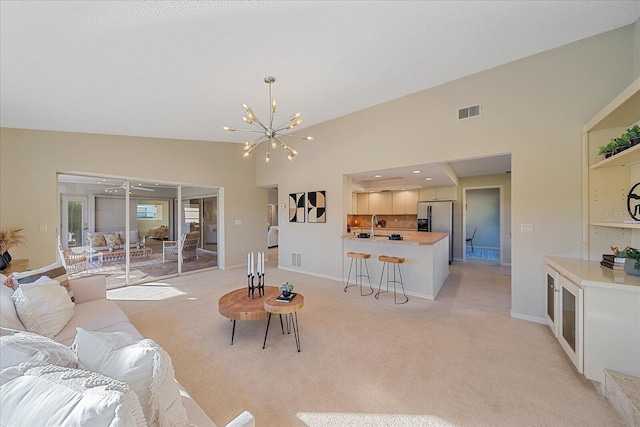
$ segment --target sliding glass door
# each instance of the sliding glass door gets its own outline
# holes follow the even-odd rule
[[[70,274],[73,275],[106,274],[108,288],[153,281],[157,279],[203,269],[217,267],[217,240],[213,231],[217,232],[217,189],[192,187],[145,181],[122,180],[85,176],[59,174],[58,179],[58,190],[60,201],[60,243],[63,249],[71,250],[74,256],[87,256],[87,268]],[[215,242],[215,251],[210,248]],[[62,249],[59,257],[64,258]]]

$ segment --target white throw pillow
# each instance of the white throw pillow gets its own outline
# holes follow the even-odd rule
[[[0,337],[0,370],[12,366],[17,366],[23,363],[40,364],[52,364],[54,365],[75,368],[77,364],[77,358],[75,352],[70,348],[49,338],[36,334],[28,332],[20,332],[20,333]]]
[[[181,401],[179,388],[174,377],[174,372],[169,355],[151,339],[145,339],[131,343],[121,337],[109,337],[110,333],[97,333],[78,328],[74,345],[76,349],[79,368],[95,371],[107,376],[126,382],[137,394],[144,414],[149,426],[189,426],[187,414]]]
[[[16,311],[16,308],[12,296],[15,290],[2,284],[0,287],[0,327],[7,328],[13,330],[25,330],[24,326],[21,322]],[[0,334],[4,335],[7,332],[3,330]]]
[[[26,330],[51,338],[61,331],[74,314],[74,304],[69,298],[66,290],[58,282],[44,276],[34,282],[27,284],[21,284],[12,296],[19,317]]]
[[[142,411],[136,395],[125,383],[96,373],[51,365],[30,367],[12,367],[0,370],[0,399],[2,406],[0,413],[0,426],[108,426],[113,427],[137,426],[142,427],[146,425]]]
[[[74,298],[73,291],[70,286],[67,271],[61,261],[56,262],[36,270],[30,270],[23,272],[19,272],[13,273],[13,277],[17,284],[25,284],[32,283],[44,276],[57,281],[60,285],[64,287],[68,293],[71,301],[75,301]]]

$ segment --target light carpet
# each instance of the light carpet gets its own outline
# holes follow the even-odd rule
[[[245,409],[255,414],[257,426],[348,426],[352,425],[453,426],[621,426],[615,412],[589,381],[577,372],[547,326],[510,318],[510,269],[503,266],[453,263],[449,277],[435,302],[412,297],[406,305],[395,305],[391,294],[361,297],[356,287],[343,293],[344,283],[278,269],[267,263],[267,284],[276,285],[289,279],[305,297],[305,307],[298,313],[302,352],[296,352],[293,335],[283,335],[279,327],[270,328],[267,347],[262,349],[266,320],[237,322],[234,346],[230,344],[232,322],[218,314],[217,301],[224,293],[247,285],[244,269],[210,270],[155,283],[108,291],[109,297],[117,301],[143,335],[157,341],[171,355],[178,379],[216,424],[224,425]]]

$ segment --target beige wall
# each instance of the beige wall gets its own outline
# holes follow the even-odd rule
[[[246,265],[246,251],[266,250],[266,217],[267,191],[255,187],[255,169],[253,160],[242,159],[242,147],[237,144],[58,132],[25,130],[2,128],[0,132],[0,226],[19,224],[24,226],[27,245],[11,250],[13,258],[29,258],[31,267],[36,268],[56,260],[56,231],[58,218],[57,181],[56,172],[96,174],[134,178],[146,181],[170,182],[203,187],[222,187],[224,195],[225,267]],[[38,231],[39,224],[47,224],[47,232]],[[235,225],[236,218],[242,220],[242,225]]]
[[[581,257],[581,126],[632,81],[634,76],[635,27],[629,26],[508,64],[305,129],[316,140],[294,144],[301,154],[291,163],[275,152],[269,165],[257,161],[257,185],[279,185],[279,203],[288,205],[287,195],[294,192],[327,190],[327,224],[292,224],[287,221],[286,210],[280,218],[279,263],[284,268],[291,268],[291,253],[301,253],[302,270],[316,275],[340,278],[343,256],[340,235],[346,231],[346,220],[350,204],[349,184],[342,175],[355,172],[508,153],[512,153],[511,197],[512,241],[512,316],[538,321],[544,320],[543,255]],[[455,113],[459,108],[478,103],[482,105],[481,118],[457,122]],[[535,234],[520,234],[521,223],[534,224]],[[256,159],[263,157],[263,150],[257,150]],[[332,88],[324,88],[328,97]]]
[[[640,77],[640,20],[637,20],[634,26],[635,28],[635,44],[634,48],[635,56],[635,66],[634,68],[635,72],[634,74],[636,78]]]

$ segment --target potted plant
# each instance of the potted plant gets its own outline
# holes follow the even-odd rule
[[[631,126],[633,127],[627,129],[625,133],[621,136],[621,138],[627,141],[628,141],[630,146],[634,146],[640,143],[640,126],[638,125]]]
[[[605,145],[600,146],[599,149],[598,155],[602,155],[605,159],[611,156],[616,148],[617,147],[617,143],[615,140],[611,140],[610,142]]]
[[[288,282],[281,283],[279,287],[282,292],[282,296],[287,297],[289,296],[292,291],[294,287],[294,286],[291,282],[287,281]]]
[[[626,258],[624,268],[625,273],[636,276],[640,276],[640,250],[630,247],[626,247],[624,250],[620,251],[614,248],[614,254],[618,257],[622,258]]]
[[[109,252],[113,252],[115,248],[115,244],[111,243],[109,245]]]

